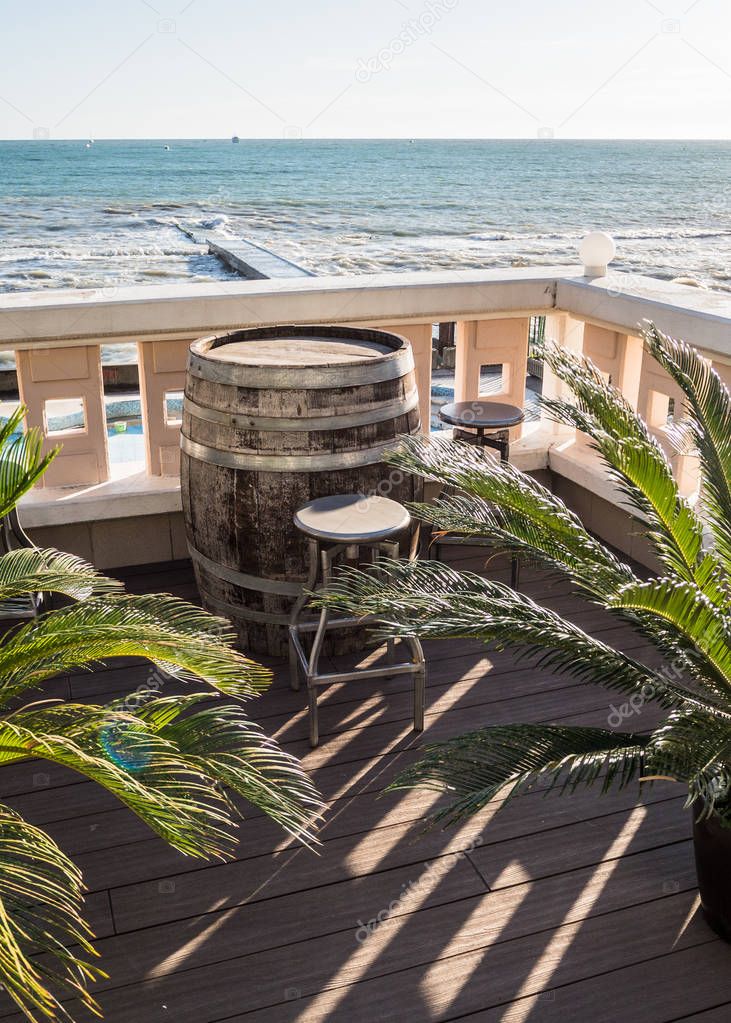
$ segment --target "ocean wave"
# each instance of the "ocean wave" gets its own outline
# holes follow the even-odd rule
[[[192,244],[187,247],[175,247],[151,245],[134,248],[107,248],[26,250],[0,249],[0,263],[29,262],[40,260],[56,261],[54,260],[81,261],[105,259],[132,259],[162,257],[189,257],[205,250],[201,248],[196,249]]]

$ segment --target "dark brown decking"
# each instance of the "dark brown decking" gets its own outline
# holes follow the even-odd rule
[[[668,783],[608,796],[582,792],[570,798],[527,793],[495,816],[495,805],[457,831],[423,833],[422,819],[436,797],[425,792],[379,795],[420,742],[411,732],[408,682],[333,687],[322,698],[320,749],[308,750],[303,694],[291,693],[281,667],[271,692],[249,705],[254,716],[307,765],[330,804],[320,857],[295,846],[268,820],[255,812],[242,824],[239,857],[229,864],[207,865],[173,853],[103,790],[61,769],[37,763],[2,768],[0,782],[5,800],[51,833],[83,868],[90,892],[86,906],[109,979],[96,989],[109,1023],[238,1023],[397,1020],[401,1023],[446,1020],[644,1023],[688,1019],[709,1023],[731,1020],[731,950],[709,932],[698,912],[688,814],[680,788]],[[558,721],[603,725],[620,698],[517,663],[511,653],[487,653],[478,642],[430,643],[426,741],[486,724],[515,721]],[[523,588],[609,641],[649,656],[637,637],[569,594],[566,584],[525,570]],[[132,690],[148,678],[148,666],[132,664],[55,683],[57,694],[98,702]],[[129,589],[170,592],[196,599],[187,565],[128,575]],[[453,548],[450,556],[475,569],[485,558]],[[651,723],[648,709],[629,726],[638,729]],[[382,922],[367,935],[366,926],[381,913]],[[6,1007],[2,1019],[18,1019]]]

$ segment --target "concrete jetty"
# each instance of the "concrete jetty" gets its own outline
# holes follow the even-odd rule
[[[313,277],[314,273],[283,257],[263,247],[245,239],[234,239],[214,233],[202,234],[183,224],[178,224],[179,229],[196,243],[207,245],[209,252],[245,279],[258,280],[280,278]]]

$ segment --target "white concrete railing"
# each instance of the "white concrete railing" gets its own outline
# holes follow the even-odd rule
[[[423,422],[429,422],[432,323],[456,322],[455,400],[477,398],[481,365],[503,365],[503,391],[492,398],[523,405],[530,316],[546,315],[548,336],[590,356],[637,408],[663,441],[670,403],[680,398],[676,386],[646,355],[638,338],[638,324],[645,318],[702,349],[726,380],[731,380],[731,296],[651,279],[608,272],[602,276],[584,275],[582,268],[562,267],[482,271],[422,273],[126,288],[117,290],[19,293],[0,296],[0,350],[15,350],[21,397],[29,409],[29,422],[47,431],[49,402],[83,400],[84,429],[49,436],[49,443],[62,442],[63,450],[46,478],[45,487],[27,498],[24,517],[30,526],[176,510],[179,506],[177,475],[179,424],[166,414],[166,395],[183,390],[188,343],[202,334],[242,327],[281,323],[344,323],[388,327],[409,337],[415,350]],[[100,354],[101,343],[137,342],[147,468],[110,478]],[[581,437],[545,421],[527,424],[515,439],[514,460],[525,468],[549,467],[608,500],[614,499],[611,486]],[[692,458],[674,458],[682,491],[691,494],[697,483]],[[548,375],[543,389],[555,392],[558,383]]]

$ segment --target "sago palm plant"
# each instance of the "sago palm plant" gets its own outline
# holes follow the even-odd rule
[[[193,857],[225,857],[234,847],[239,796],[248,799],[294,835],[309,843],[321,808],[320,798],[296,759],[285,753],[247,718],[240,701],[267,688],[270,673],[233,649],[228,624],[179,599],[163,595],[134,596],[78,558],[52,550],[21,549],[0,556],[0,606],[36,591],[61,595],[66,605],[6,631],[0,638],[0,766],[37,757],[72,769],[105,787],[174,848]],[[75,998],[91,1010],[97,1009],[87,986],[102,974],[93,963],[92,936],[83,918],[83,879],[78,869],[47,834],[27,822],[9,807],[0,805],[0,983],[29,1020],[70,1018],[63,1002]],[[158,680],[169,678],[207,685],[183,696],[161,696],[157,685],[108,706],[43,701],[42,684],[59,673],[87,669],[113,657],[144,657],[156,666]],[[0,427],[0,515],[7,514],[44,471],[54,454],[42,455],[42,439],[34,430],[18,435],[24,412],[20,410]]]
[[[344,570],[325,600],[352,613],[376,615],[386,634],[415,634],[422,638],[475,638],[537,656],[541,666],[660,705],[665,711],[661,725],[648,733],[536,724],[489,726],[426,748],[420,761],[397,779],[395,787],[427,786],[452,796],[435,817],[448,824],[475,813],[500,793],[509,797],[539,781],[571,790],[597,784],[602,790],[660,777],[684,782],[697,816],[731,827],[731,396],[709,362],[688,346],[647,325],[642,332],[648,350],[684,391],[685,404],[671,430],[676,446],[699,457],[703,480],[702,505],[694,507],[679,495],[668,458],[641,418],[591,363],[555,345],[544,346],[545,363],[569,388],[571,399],[544,401],[553,419],[587,433],[627,506],[645,523],[648,540],[663,570],[657,577],[642,578],[586,530],[577,516],[535,479],[462,443],[408,439],[389,459],[394,465],[444,485],[443,496],[433,504],[414,505],[414,512],[438,531],[490,539],[513,554],[564,573],[585,598],[632,625],[660,651],[666,667],[654,668],[588,635],[576,625],[506,585],[433,562],[381,562],[374,571]]]

